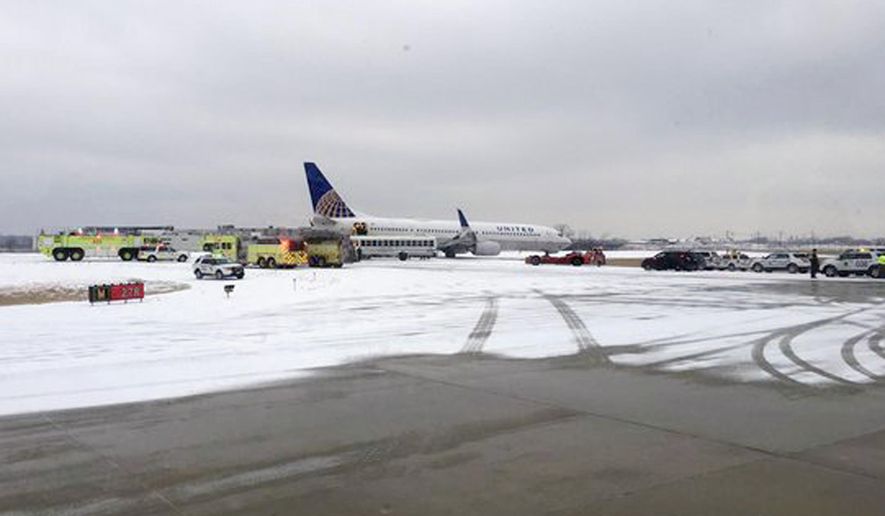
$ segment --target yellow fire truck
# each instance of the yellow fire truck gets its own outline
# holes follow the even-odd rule
[[[240,238],[236,235],[220,234],[206,234],[200,240],[200,250],[211,253],[214,255],[223,256],[232,261],[239,261],[243,258],[242,254]]]
[[[52,235],[40,234],[37,238],[38,249],[41,253],[58,261],[80,261],[86,258],[119,258],[125,261],[131,261],[137,257],[139,248],[144,245],[156,245],[160,243],[158,238],[154,237],[116,234],[84,234],[74,232],[67,234],[58,234]]]
[[[256,265],[261,268],[277,268],[302,266],[308,264],[308,254],[302,241],[275,237],[264,237],[248,244],[247,249],[247,264]]]

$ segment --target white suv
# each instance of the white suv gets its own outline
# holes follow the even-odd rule
[[[188,259],[188,253],[184,251],[178,251],[171,246],[163,245],[154,247],[148,246],[139,248],[137,259],[143,261],[151,262],[162,261],[171,261],[186,262]]]
[[[704,259],[704,270],[715,270],[721,268],[721,259],[719,255],[715,252],[709,251],[692,251],[694,254],[699,255]]]
[[[809,271],[811,264],[807,253],[778,252],[770,254],[764,257],[753,260],[749,268],[755,272],[770,272],[774,270],[785,270],[791,273],[805,273]]]
[[[196,278],[201,279],[207,276],[211,276],[220,280],[226,277],[234,277],[241,280],[245,274],[244,268],[241,264],[233,262],[223,257],[215,257],[207,255],[196,259],[193,266],[193,271]]]
[[[751,258],[746,254],[736,251],[725,253],[721,258],[719,264],[719,269],[733,271],[738,270],[745,271],[749,269],[752,262]]]
[[[865,274],[874,277],[880,277],[881,268],[878,262],[878,254],[871,251],[861,251],[854,250],[850,251],[846,251],[837,257],[824,260],[821,264],[821,270],[827,277],[844,276],[851,274],[863,275]]]

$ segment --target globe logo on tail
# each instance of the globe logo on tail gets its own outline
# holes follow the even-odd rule
[[[349,209],[337,193],[333,190],[330,190],[321,196],[315,207],[315,212],[320,215],[330,218],[338,218],[355,217],[354,213]]]

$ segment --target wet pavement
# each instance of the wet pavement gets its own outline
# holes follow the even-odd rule
[[[490,290],[472,300],[478,311],[464,342],[453,354],[386,356],[319,370],[311,377],[245,389],[158,401],[0,417],[0,514],[131,515],[165,514],[480,515],[664,514],[669,515],[877,515],[885,513],[885,327],[885,282],[720,281],[686,276],[679,291],[655,280],[636,288],[588,293],[583,286],[552,293],[539,287],[502,293]],[[550,345],[572,345],[572,354],[533,359],[493,356],[494,350],[520,337],[543,349],[543,335],[552,335]],[[537,332],[532,325],[539,320],[547,325]],[[531,319],[532,314],[545,310],[544,319]],[[435,304],[412,308],[435,311]]]
[[[0,418],[0,514],[478,514],[662,514],[685,515],[882,514],[885,498],[885,391],[876,382],[846,391],[713,381],[700,373],[669,374],[602,363],[589,353],[541,360],[509,360],[468,353],[449,356],[413,356],[386,358],[322,371],[317,377],[252,389],[164,401]]]

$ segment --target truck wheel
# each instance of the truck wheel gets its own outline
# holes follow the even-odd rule
[[[798,271],[798,267],[795,263],[790,263],[787,268],[787,271],[791,274],[796,274]]]
[[[868,270],[868,275],[871,277],[875,278],[879,278],[881,275],[881,267],[878,265],[873,265],[875,266],[871,266]]]
[[[317,267],[326,267],[326,261],[324,257],[320,256],[321,257],[317,257],[316,260]]]
[[[532,256],[530,260],[531,264],[534,266],[539,266],[541,263],[541,258],[538,256]]]
[[[85,253],[83,249],[75,248],[70,251],[70,260],[78,262],[84,259]]]
[[[271,257],[272,258],[268,258],[266,263],[268,268],[276,268],[277,266],[275,259]]]
[[[456,257],[456,253],[453,251],[445,251],[445,253],[444,254],[446,258],[454,258]]]
[[[199,280],[203,278],[203,273],[198,269],[194,271],[195,278]]]
[[[67,250],[62,248],[57,248],[52,251],[53,258],[57,261],[61,262],[67,260],[69,255]]]
[[[257,263],[258,267],[263,269],[267,267],[267,263],[264,257],[259,257],[257,261]]]
[[[755,272],[759,273],[763,272],[764,268],[762,264],[757,263],[752,266],[752,270]]]
[[[646,271],[650,271],[652,270],[652,266],[651,264],[646,262],[647,263],[642,263],[642,268]]]
[[[734,263],[730,263],[727,268],[729,271],[733,272],[736,270],[736,266]]]
[[[182,254],[177,259],[178,262],[183,263],[187,261],[188,259],[188,255]]]
[[[133,252],[129,249],[124,249],[119,251],[119,257],[124,261],[131,261],[134,257],[134,256]]]
[[[224,276],[223,272],[221,270],[217,270],[214,275],[217,280],[223,280]]]
[[[576,257],[571,260],[571,264],[574,266],[579,266],[583,265],[583,261],[581,258],[577,257]]]
[[[825,267],[823,273],[824,271],[825,276],[830,277],[835,277],[837,275],[837,271],[835,267],[831,265],[826,267]]]
[[[308,266],[311,267],[316,267],[317,265],[317,258],[314,256],[309,256],[308,259]]]
[[[156,256],[152,255],[150,255],[147,257],[147,261],[151,263],[155,262],[157,260]]]
[[[407,261],[409,257],[407,252],[400,252],[398,255],[398,259],[401,261]]]

